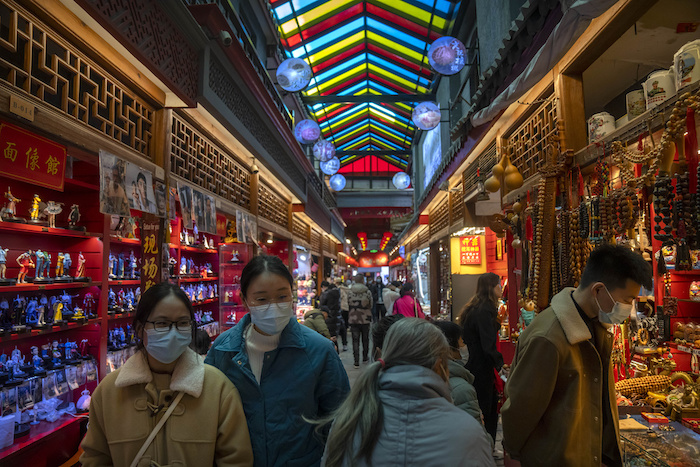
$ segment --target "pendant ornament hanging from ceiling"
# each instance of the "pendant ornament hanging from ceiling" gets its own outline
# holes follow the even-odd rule
[[[344,176],[336,173],[336,174],[330,177],[329,183],[331,187],[334,191],[341,191],[345,188],[346,184],[346,180]]]
[[[297,58],[289,58],[282,62],[277,69],[276,74],[277,80],[280,86],[285,90],[291,92],[301,91],[307,87],[312,77],[312,71],[309,65],[304,60]]]
[[[319,139],[321,132],[319,125],[314,120],[307,119],[299,121],[296,125],[294,131],[295,139],[301,144],[312,144]]]
[[[443,75],[453,75],[460,72],[464,67],[466,63],[467,53],[466,49],[463,43],[454,37],[447,36],[443,36],[432,43],[428,51],[428,57],[431,67],[437,72]]]
[[[315,158],[322,162],[326,162],[332,159],[335,155],[336,150],[334,144],[327,140],[322,138],[316,142],[313,147],[313,153]]]
[[[429,130],[433,129],[439,125],[441,118],[439,105],[435,102],[423,102],[415,106],[412,115],[412,120],[415,125],[422,130]]]
[[[340,167],[340,162],[337,157],[333,157],[327,161],[320,162],[320,167],[322,172],[327,175],[333,175],[337,173]]]
[[[408,188],[411,182],[410,177],[407,173],[403,172],[397,172],[393,177],[392,182],[394,186],[398,189],[402,190]]]

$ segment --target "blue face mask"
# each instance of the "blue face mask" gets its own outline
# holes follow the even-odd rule
[[[154,358],[160,362],[168,365],[178,359],[191,343],[192,335],[191,331],[178,331],[174,325],[168,332],[159,332],[153,329],[146,329],[147,338],[146,351]]]
[[[286,302],[274,303],[257,306],[248,306],[252,323],[262,332],[269,335],[276,335],[282,332],[289,322],[294,313],[294,305],[292,301]]]

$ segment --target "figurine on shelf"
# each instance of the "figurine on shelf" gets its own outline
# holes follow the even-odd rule
[[[199,276],[205,279],[208,277],[206,267],[203,265],[202,264],[199,268]]]
[[[74,204],[71,206],[71,210],[69,214],[69,224],[68,228],[72,230],[78,230],[85,231],[85,226],[77,226],[77,224],[80,220],[81,216],[79,210],[79,205]]]
[[[48,251],[43,251],[43,267],[42,276],[49,281],[50,277],[51,254]]]
[[[55,340],[52,342],[51,349],[52,366],[54,369],[62,367],[61,363],[62,353],[60,349],[59,341]]]
[[[124,277],[124,272],[125,258],[124,253],[119,253],[118,257],[117,270],[116,274],[119,279],[123,279]]]
[[[197,285],[197,297],[196,295],[197,301],[203,301],[204,299],[204,287],[201,283]]]
[[[12,321],[13,331],[15,331],[26,328],[23,323],[24,319],[24,312],[26,303],[24,297],[18,296],[13,300],[13,303],[10,320]]]
[[[122,290],[121,288],[117,294],[117,308],[119,312],[124,312],[125,298],[125,293],[123,289]]]
[[[92,293],[87,292],[83,299],[83,308],[89,319],[90,318],[94,317],[95,304],[95,300]]]
[[[180,268],[179,270],[180,276],[184,276],[187,275],[187,259],[184,257],[182,257],[180,263]]]
[[[62,294],[59,297],[60,301],[63,303],[64,307],[64,313],[67,314],[71,314],[72,312],[72,298],[76,298],[79,296],[77,295],[71,295],[69,294],[64,290]]]
[[[76,274],[75,279],[81,278],[85,278],[85,266],[86,260],[82,252],[83,251],[79,252],[77,263],[78,262]]]
[[[127,312],[132,312],[136,309],[135,308],[134,304],[135,300],[134,292],[132,290],[128,290],[125,294],[124,296],[125,304],[125,308]]]
[[[61,301],[55,300],[57,301],[53,301],[52,310],[53,308],[53,324],[58,325],[63,323],[63,312],[64,306]],[[56,297],[52,297],[52,299]]]
[[[115,272],[116,274],[116,257],[110,252],[108,260],[108,269],[109,267],[108,276],[111,280],[116,278]]]
[[[50,229],[56,227],[55,223],[56,215],[60,214],[63,210],[63,203],[59,203],[54,201],[48,201],[43,211],[46,216],[47,216]]]
[[[177,264],[177,260],[173,257],[170,257],[168,261],[169,276],[174,278],[175,274],[175,268]]]
[[[48,300],[45,294],[40,296],[39,302],[37,322],[37,327],[42,327],[46,326],[45,315],[46,317],[46,310],[48,306]]]
[[[59,252],[57,256],[56,272],[55,277],[58,278],[64,275],[64,262],[65,256],[63,252]]]
[[[213,285],[214,291],[214,297],[218,297],[218,285],[216,284]]]
[[[26,282],[25,278],[30,268],[36,267],[32,260],[33,250],[29,250],[23,253],[17,258],[17,262],[20,267],[17,283],[21,284]]]
[[[72,320],[85,320],[86,318],[85,314],[83,309],[79,307],[75,307],[73,310],[73,313],[71,317]]]
[[[70,269],[72,265],[72,260],[70,255],[67,251],[64,255],[64,270],[66,272],[62,275],[65,277],[70,277]]]
[[[117,304],[117,300],[116,293],[110,288],[109,292],[108,293],[108,311],[113,314],[116,310]]]
[[[6,330],[11,330],[12,324],[10,312],[10,306],[8,301],[5,297],[0,302],[0,327]]]
[[[36,346],[32,346],[31,349],[33,372],[34,376],[46,375],[46,372],[43,367],[43,359],[39,355],[39,348]]]
[[[135,291],[135,303],[137,306],[139,302],[141,297],[141,291],[140,287],[137,287]]]
[[[4,221],[15,222],[26,222],[24,219],[16,217],[16,204],[22,200],[12,195],[10,187],[9,186],[7,191],[4,195],[8,202],[6,206],[0,210],[0,220]]]
[[[214,289],[212,284],[209,284],[207,287],[207,297],[208,299],[212,299],[215,298],[214,293]]]
[[[189,258],[188,260],[187,258],[187,272],[188,274],[193,276],[197,276],[197,271],[193,259]]]
[[[6,269],[7,254],[10,250],[6,248],[2,248],[0,245],[0,285],[14,285],[15,281],[14,279],[6,279]]]
[[[82,339],[79,345],[80,351],[80,355],[84,358],[88,357],[88,352],[90,345],[88,339]]]
[[[39,222],[40,210],[40,204],[42,204],[42,200],[38,194],[34,194],[31,207],[29,210],[30,216],[30,222],[37,223]]]
[[[232,257],[230,261],[232,263],[238,263],[242,260],[239,259],[239,255],[238,251],[234,250],[232,253]]]
[[[25,378],[29,375],[22,371],[20,367],[24,366],[25,358],[21,353],[17,347],[11,352],[11,358],[6,365],[6,368],[9,372],[11,368],[12,378],[16,380],[19,379]]]
[[[36,260],[36,267],[35,282],[40,279],[43,279],[43,269],[44,258],[42,250],[36,250],[35,254]]]
[[[36,326],[38,321],[38,301],[36,297],[32,297],[29,301],[26,306],[25,311],[25,315],[26,323],[32,326]]]
[[[129,258],[129,277],[132,279],[136,279],[137,270],[138,268],[138,260],[133,251],[133,249],[130,253]]]

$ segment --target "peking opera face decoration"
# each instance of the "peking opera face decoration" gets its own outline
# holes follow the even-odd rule
[[[438,104],[434,102],[423,102],[415,106],[412,115],[412,121],[420,130],[429,130],[433,129],[439,125],[441,117],[440,110]]]
[[[443,75],[452,75],[460,72],[465,66],[467,54],[466,49],[462,42],[453,37],[447,36],[443,36],[432,43],[428,51],[428,57],[431,67],[437,72]]]
[[[305,119],[300,121],[296,124],[294,132],[295,138],[300,144],[312,144],[318,140],[321,134],[320,126],[314,121],[309,119]]]
[[[320,167],[322,172],[327,175],[333,175],[337,173],[340,167],[340,160],[336,157],[334,157],[329,160],[324,162],[320,162]]]
[[[389,258],[387,253],[382,251],[375,252],[373,253],[369,251],[364,251],[359,255],[358,260],[359,266],[365,268],[387,266],[389,262]]]
[[[334,145],[329,141],[322,138],[314,144],[313,149],[313,153],[315,158],[322,162],[326,162],[332,159],[335,155],[336,150]]]
[[[312,71],[309,65],[304,60],[297,58],[290,58],[283,61],[279,66],[276,72],[277,81],[282,88],[287,91],[294,92],[305,89],[308,85],[312,77]]]

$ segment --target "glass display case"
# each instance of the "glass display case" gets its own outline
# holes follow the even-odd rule
[[[240,293],[240,279],[243,268],[253,258],[253,245],[242,243],[227,243],[220,245],[220,257],[219,266],[220,270],[219,279],[219,297],[220,311],[219,315],[221,330],[222,332],[236,325],[241,318],[247,313]]]
[[[671,422],[667,424],[649,424],[639,415],[630,416],[642,424],[650,427],[648,431],[625,431],[621,433],[624,465],[633,467],[640,466],[659,466],[663,467],[676,466],[690,467],[695,466],[700,466],[700,434],[697,433],[677,422]]]

